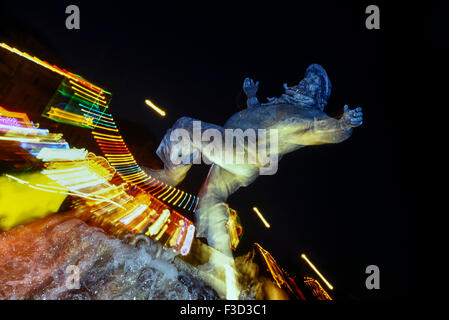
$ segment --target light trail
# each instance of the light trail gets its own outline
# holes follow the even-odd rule
[[[96,195],[90,196],[88,194],[73,190],[72,192],[68,192],[67,189],[54,186],[38,184],[34,185],[29,182],[10,175],[5,173],[5,176],[16,181],[17,182],[26,185],[31,188],[46,192],[63,194],[77,196],[81,198],[97,201],[104,202],[108,202],[120,208],[125,209],[124,207],[117,203],[105,197]]]
[[[309,265],[318,275],[324,282],[330,290],[333,290],[333,287],[324,277],[312,263],[306,256],[304,253],[302,255],[301,253],[301,258],[305,260]]]
[[[155,105],[149,100],[147,99],[146,98],[145,103],[155,111],[161,115],[163,118],[166,114],[166,112]]]
[[[265,219],[262,215],[258,208],[257,207],[253,207],[253,211],[257,214],[264,224],[266,228],[270,228],[270,225]]]

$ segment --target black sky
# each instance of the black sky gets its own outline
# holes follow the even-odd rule
[[[381,7],[382,30],[365,29],[365,3],[306,1],[296,1],[295,5],[277,1],[275,5],[256,2],[243,6],[212,2],[206,5],[180,4],[170,1],[159,2],[61,1],[33,2],[2,1],[0,8],[3,16],[24,28],[51,50],[63,67],[113,92],[111,111],[116,119],[130,121],[146,127],[149,133],[142,139],[153,139],[156,146],[167,130],[182,115],[221,125],[238,110],[243,79],[248,76],[260,81],[258,96],[263,100],[282,94],[282,83],[295,84],[301,80],[308,65],[317,62],[326,69],[334,88],[326,112],[337,115],[345,105],[362,107],[365,119],[363,126],[355,130],[352,138],[340,144],[306,148],[286,156],[280,163],[276,176],[262,176],[252,185],[239,191],[229,199],[229,204],[239,212],[244,228],[244,238],[238,253],[245,253],[253,242],[259,242],[292,274],[299,268],[300,253],[305,252],[334,286],[356,297],[369,299],[403,297],[407,292],[408,213],[400,197],[405,184],[397,168],[398,141],[392,122],[388,96],[391,92],[385,84],[399,74],[398,70],[390,69],[395,49],[401,46],[401,30],[393,29],[393,13]],[[381,272],[381,290],[373,292],[365,289],[365,267],[371,264],[379,265]],[[76,3],[81,9],[81,30],[66,30],[65,25],[65,6]],[[196,194],[207,171],[207,167],[193,169],[183,186]],[[167,111],[168,116],[162,119],[144,105],[147,97]],[[254,204],[258,206],[272,226],[268,231],[250,209]]]

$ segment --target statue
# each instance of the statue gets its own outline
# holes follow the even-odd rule
[[[261,139],[257,136],[257,145],[262,141],[270,150],[269,155],[280,159],[283,155],[309,145],[339,143],[349,138],[354,128],[360,126],[363,120],[361,107],[351,110],[345,104],[343,114],[339,119],[331,118],[323,111],[331,92],[331,83],[325,71],[320,65],[313,64],[308,67],[304,78],[298,85],[289,87],[284,83],[285,93],[278,98],[269,98],[267,103],[260,103],[256,95],[259,83],[248,78],[244,80],[243,88],[247,98],[247,109],[234,114],[223,127],[186,117],[180,118],[166,134],[157,150],[158,155],[164,163],[164,170],[158,172],[150,169],[145,169],[147,173],[173,185],[180,183],[184,178],[192,165],[202,155],[212,164],[208,176],[199,193],[200,198],[196,214],[197,237],[207,238],[208,244],[230,258],[228,263],[232,266],[233,260],[229,236],[226,226],[228,215],[227,198],[241,187],[248,186],[259,176],[263,165],[259,159],[252,163],[235,163],[224,161],[226,154],[235,150],[213,151],[208,144],[195,138],[195,129],[206,135],[213,130],[222,134],[221,138],[214,135],[214,142],[219,142],[221,146],[227,130],[257,130],[261,129],[274,130],[277,134],[276,139]],[[188,139],[181,143],[173,140],[175,130],[182,130]],[[212,256],[207,266],[217,268],[222,262],[214,261]],[[245,147],[244,151],[251,157],[251,147]],[[276,141],[276,147],[273,151],[271,146]],[[195,127],[195,123],[200,123],[201,128]],[[181,157],[183,161],[175,161]]]

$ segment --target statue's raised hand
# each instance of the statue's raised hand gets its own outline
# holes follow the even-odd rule
[[[350,110],[348,106],[346,104],[344,107],[344,113],[342,118],[341,119],[341,125],[346,129],[360,126],[363,122],[363,119],[362,108],[359,107],[353,110]]]
[[[247,78],[244,80],[243,89],[248,98],[251,98],[256,96],[258,88],[259,82],[254,83],[254,80],[249,78]]]

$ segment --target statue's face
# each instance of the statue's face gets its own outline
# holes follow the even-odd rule
[[[307,92],[308,96],[315,98],[317,94],[319,90],[321,82],[320,83],[320,78],[317,74],[313,73],[311,73],[307,78],[306,84]]]
[[[297,100],[301,102],[302,105],[308,105],[312,107],[317,107],[322,110],[327,105],[327,101],[330,95],[331,89],[331,84],[327,75],[324,69],[320,65],[314,64],[310,65],[306,71],[306,76],[297,86],[289,87],[285,84],[284,85],[287,94],[292,96],[296,96]]]

